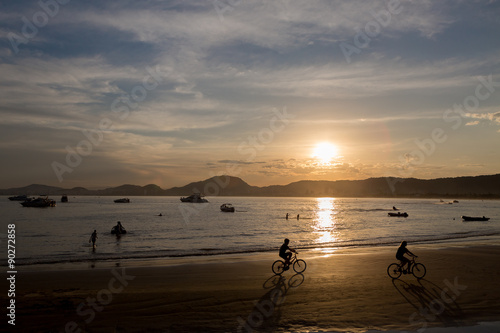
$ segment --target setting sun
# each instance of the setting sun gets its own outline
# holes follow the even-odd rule
[[[318,143],[315,147],[313,151],[312,157],[316,158],[317,159],[322,163],[327,164],[331,162],[331,160],[338,156],[339,152],[337,146],[327,142],[321,142],[323,143]]]

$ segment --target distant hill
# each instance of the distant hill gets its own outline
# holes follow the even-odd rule
[[[82,187],[77,187],[70,189],[34,184],[25,187],[4,189],[0,191],[0,195],[18,195],[25,194],[29,196],[46,195],[58,196],[63,194],[72,195],[129,196],[186,196],[198,191],[208,196],[268,196],[291,197],[390,197],[443,198],[500,198],[500,174],[470,177],[441,178],[426,180],[411,178],[379,177],[362,180],[316,181],[305,180],[291,183],[287,185],[275,185],[262,187],[252,186],[248,184],[240,178],[231,176],[217,176],[201,181],[191,183],[181,187],[175,187],[165,190],[154,184],[142,186],[128,184],[100,190],[89,190]]]
[[[218,176],[205,180],[191,183],[182,187],[176,187],[166,190],[166,195],[189,195],[195,192],[199,192],[209,196],[252,196],[259,195],[260,187],[251,186],[238,177],[226,176]]]
[[[468,177],[444,178],[428,180],[424,180],[412,178],[397,178],[391,177],[371,178],[364,180],[312,181],[301,181],[281,186],[275,185],[261,188],[261,195],[274,196],[311,196],[318,197],[322,196],[337,197],[411,197],[452,198],[500,198],[500,174],[495,175]]]
[[[140,186],[127,184],[116,187],[111,188],[107,188],[103,190],[98,190],[94,191],[95,195],[110,196],[156,196],[167,195],[163,189],[156,185],[151,184],[144,186]]]
[[[95,191],[88,190],[82,187],[76,187],[72,189],[66,189],[58,187],[37,184],[34,184],[23,187],[18,188],[0,189],[0,195],[20,195],[25,194],[29,196],[57,195],[61,195],[65,194],[70,195],[93,195]]]

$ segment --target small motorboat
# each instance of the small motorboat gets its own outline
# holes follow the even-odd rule
[[[20,204],[24,207],[36,207],[40,208],[49,207],[55,207],[56,205],[56,201],[48,198],[49,197],[41,197],[37,198],[29,198]]]
[[[62,195],[61,200],[61,202],[68,202],[68,198],[67,195]]]
[[[486,216],[478,217],[466,216],[462,216],[462,220],[465,221],[487,221],[491,218],[484,217]]]
[[[182,197],[180,198],[181,202],[201,203],[205,203],[209,201],[203,197],[205,196],[199,193],[193,193],[193,194],[187,197]]]
[[[235,212],[235,208],[229,203],[225,203],[227,204],[222,204],[220,207],[221,211],[224,212]]]
[[[408,217],[408,215],[405,211],[404,213],[399,212],[397,213],[388,213],[389,216],[394,217]]]
[[[129,198],[120,198],[122,199],[117,199],[113,201],[116,203],[130,203],[130,202]]]
[[[453,201],[445,201],[441,199],[440,198],[439,204],[453,204]]]

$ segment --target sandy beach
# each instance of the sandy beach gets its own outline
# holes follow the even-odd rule
[[[270,268],[277,254],[271,253],[166,260],[161,266],[143,267],[118,266],[110,268],[77,270],[29,271],[18,269],[16,285],[16,331],[31,332],[259,332],[321,331],[360,332],[370,330],[411,330],[439,326],[467,326],[482,321],[497,321],[500,317],[500,289],[497,282],[500,277],[500,246],[453,247],[444,249],[424,249],[414,245],[409,247],[427,267],[427,275],[421,280],[405,275],[394,281],[386,274],[386,267],[394,260],[395,248],[354,249],[330,252],[302,251],[299,256],[308,262],[305,273],[296,275],[291,271],[285,272],[281,278],[273,275]]]

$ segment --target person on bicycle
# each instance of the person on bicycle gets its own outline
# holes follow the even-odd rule
[[[288,267],[288,266],[290,263],[290,259],[292,255],[292,252],[297,253],[296,252],[296,251],[288,246],[289,242],[289,239],[286,238],[280,248],[279,252],[279,256],[285,260],[285,267],[289,268]],[[291,251],[291,252],[287,252],[287,251]]]
[[[408,242],[404,241],[403,240],[399,247],[396,254],[396,258],[402,262],[401,267],[402,268],[404,268],[407,263],[408,265],[407,270],[402,271],[404,274],[409,273],[411,272],[410,267],[411,269],[411,261],[403,255],[407,254],[413,257],[417,257],[416,255],[411,252],[406,248]]]

